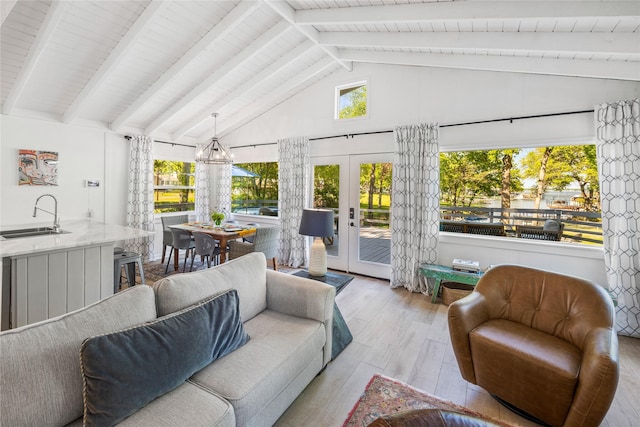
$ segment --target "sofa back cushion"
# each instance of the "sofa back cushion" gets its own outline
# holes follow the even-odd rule
[[[156,318],[154,293],[149,286],[136,286],[76,311],[51,319],[0,333],[0,381],[2,388],[0,395],[0,426],[58,426],[67,424],[83,415],[83,382],[80,365],[80,348],[83,341],[88,337],[133,326]]]
[[[488,270],[479,281],[475,290],[484,295],[491,301],[489,317],[493,319],[504,319],[519,323],[565,340],[583,350],[585,337],[596,328],[612,328],[614,324],[614,308],[611,299],[602,287],[592,282],[580,278],[528,267],[513,265],[501,265]]]
[[[159,316],[163,316],[183,309],[216,294],[229,289],[236,289],[240,300],[240,313],[243,323],[254,317],[266,308],[266,259],[264,254],[258,252],[248,254],[215,267],[201,271],[191,273],[174,275],[157,281],[153,286],[156,293],[156,299]]]

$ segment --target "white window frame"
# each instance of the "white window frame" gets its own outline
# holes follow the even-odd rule
[[[369,114],[370,97],[368,80],[362,80],[353,82],[336,86],[334,96],[334,119],[337,121],[343,121],[363,119],[368,118]],[[356,117],[344,118],[340,118],[340,100],[341,96],[340,93],[342,90],[352,88],[356,89],[362,86],[367,87],[366,108],[366,114],[361,116]]]

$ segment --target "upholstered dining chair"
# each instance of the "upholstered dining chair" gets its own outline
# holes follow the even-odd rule
[[[199,255],[207,261],[207,266],[210,267],[212,258],[215,266],[219,263],[220,248],[218,245],[219,242],[211,236],[205,233],[197,232],[192,232],[195,243],[195,255]],[[193,256],[191,260],[190,271],[192,271],[195,256]]]
[[[489,269],[482,277],[470,295],[451,304],[448,310],[449,331],[454,352],[463,378],[483,388],[508,407],[519,410],[551,426],[599,426],[609,408],[615,393],[619,376],[618,355],[618,342],[614,324],[614,309],[613,302],[604,288],[587,280],[542,270],[520,266],[503,265]]]
[[[228,242],[229,250],[229,259],[234,259],[252,252],[263,252],[266,258],[272,260],[273,264],[273,269],[277,271],[277,260],[278,240],[280,231],[279,227],[257,227],[253,243],[238,241],[240,240],[233,240]]]
[[[243,237],[243,241],[246,242],[253,243],[254,241],[254,235],[249,236]],[[260,224],[256,223],[247,223],[246,226],[249,227],[257,228],[260,227]]]
[[[161,219],[163,230],[163,250],[161,259],[161,263],[164,263],[166,251],[167,248],[172,246],[173,239],[172,235],[171,230],[168,226],[182,224],[188,222],[188,215],[178,215],[176,216],[165,216],[161,217]]]
[[[185,256],[183,268],[183,272],[187,271],[186,270],[186,263],[190,253],[193,258],[195,255],[195,243],[191,235],[188,231],[174,228],[171,228],[172,237],[172,241],[171,250],[168,257],[167,264],[165,269],[165,273],[167,273],[172,256],[174,250],[178,251],[178,256],[180,250],[183,249],[185,250]]]

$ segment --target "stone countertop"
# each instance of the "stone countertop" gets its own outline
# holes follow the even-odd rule
[[[69,233],[12,239],[0,239],[0,257],[16,256],[48,251],[59,250],[130,239],[149,236],[154,233],[138,229],[118,225],[101,223],[88,220],[70,220],[61,222],[61,229]],[[51,222],[42,224],[19,225],[3,227],[1,231],[42,226],[51,226]]]

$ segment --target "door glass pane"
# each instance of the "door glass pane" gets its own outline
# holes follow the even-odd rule
[[[391,240],[390,223],[390,208],[392,163],[361,163],[360,168],[360,205],[359,220],[360,224],[359,231],[359,261],[390,264],[390,244]]]
[[[335,233],[333,237],[324,239],[328,256],[338,256],[339,245],[338,238],[338,226],[339,206],[340,170],[339,165],[318,165],[314,167],[314,183],[313,208],[333,209],[334,213],[334,229]]]

